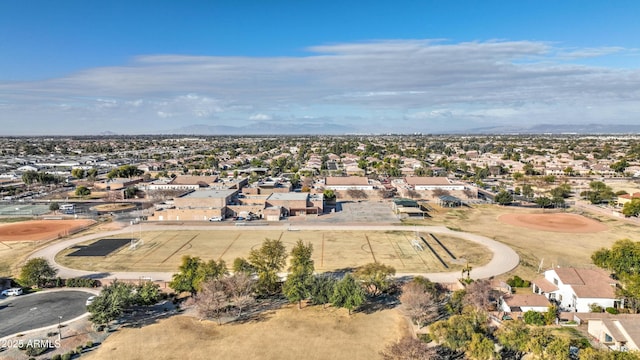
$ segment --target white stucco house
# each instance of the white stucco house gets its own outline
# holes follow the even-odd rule
[[[534,311],[539,312],[547,312],[548,307],[552,305],[548,298],[540,294],[509,294],[500,298],[500,309],[506,313]]]
[[[635,315],[621,316],[614,319],[590,319],[588,322],[588,333],[595,338],[601,343],[613,350],[620,351],[636,351],[640,350],[640,319]]]
[[[533,292],[537,294],[542,294],[550,300],[558,303],[561,309],[565,311],[582,312],[590,312],[590,304],[596,304],[604,308],[610,307],[619,308],[623,306],[622,301],[616,296],[616,289],[619,285],[618,281],[611,278],[608,273],[603,270],[598,269],[556,268],[545,271],[543,276],[532,281]]]

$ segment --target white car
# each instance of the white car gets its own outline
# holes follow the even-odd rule
[[[221,217],[213,217],[209,219],[209,221],[214,222],[219,222],[223,221],[223,218]]]
[[[9,289],[3,290],[1,294],[4,296],[18,296],[23,294],[23,292],[22,288],[11,288]]]
[[[86,301],[86,306],[88,306],[95,300],[96,296],[90,296]]]

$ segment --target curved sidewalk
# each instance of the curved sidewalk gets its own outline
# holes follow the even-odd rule
[[[269,226],[278,230],[315,230],[386,231],[390,230],[401,231],[416,231],[429,233],[449,235],[477,243],[486,247],[493,253],[491,260],[485,265],[473,268],[470,274],[472,278],[479,279],[490,278],[510,271],[518,266],[520,260],[518,254],[508,246],[486,237],[470,233],[453,231],[443,226],[409,226],[387,225],[323,225],[297,224],[293,228],[289,222],[280,226]],[[109,236],[140,231],[156,231],[169,228],[177,230],[206,230],[210,231],[223,230],[264,231],[265,226],[246,226],[242,227],[226,225],[219,226],[191,225],[167,226],[163,224],[148,224],[136,225],[113,231],[87,235],[67,240],[36,251],[30,257],[44,257],[57,269],[60,277],[87,277],[109,279],[133,279],[150,278],[154,280],[170,281],[173,272],[97,272],[73,269],[62,266],[55,261],[55,254],[78,243]],[[461,276],[461,271],[454,272],[416,273],[398,273],[397,276],[424,276],[435,282],[449,283],[456,282]]]

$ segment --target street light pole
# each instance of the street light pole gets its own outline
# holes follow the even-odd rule
[[[62,316],[58,316],[58,338],[60,342],[61,340],[61,322]]]

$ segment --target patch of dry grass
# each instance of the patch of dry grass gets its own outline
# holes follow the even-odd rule
[[[260,246],[265,238],[280,239],[289,251],[298,240],[311,243],[314,249],[313,258],[317,271],[327,271],[359,266],[376,261],[392,266],[399,272],[431,272],[460,270],[464,264],[450,260],[448,255],[425,234],[420,234],[434,245],[434,250],[450,265],[449,269],[444,268],[429,250],[417,251],[411,246],[411,240],[415,238],[415,233],[408,231],[395,231],[391,232],[377,231],[298,231],[292,232],[272,230],[257,231],[227,230],[202,231],[198,230],[168,230],[126,234],[119,234],[117,238],[142,236],[143,244],[132,251],[127,245],[104,258],[94,257],[73,257],[65,256],[76,250],[67,249],[56,256],[56,261],[68,267],[96,271],[177,271],[183,255],[199,256],[204,260],[215,259],[222,259],[230,266],[236,257],[247,257],[250,250]],[[487,263],[490,259],[490,255],[483,246],[465,240],[443,237],[441,242],[457,257],[467,259],[472,266],[477,266]],[[87,245],[97,240],[93,240],[79,245]]]
[[[594,233],[566,233],[535,230],[506,224],[498,220],[499,215],[510,213],[542,213],[542,209],[524,209],[513,207],[501,207],[493,205],[482,205],[471,208],[461,208],[449,211],[439,208],[434,217],[426,222],[435,225],[443,225],[463,231],[483,235],[511,246],[521,256],[521,265],[512,272],[501,277],[507,278],[515,274],[527,279],[531,279],[536,276],[537,270],[542,260],[542,270],[548,269],[552,266],[565,266],[588,267],[593,266],[590,257],[593,252],[603,247],[610,247],[616,240],[628,238],[634,241],[640,241],[640,233],[637,226],[610,217],[594,214],[582,214],[609,227],[606,231]],[[549,214],[549,209],[544,212]]]
[[[110,336],[96,351],[82,356],[88,360],[137,359],[281,359],[379,359],[378,353],[390,342],[395,341],[409,332],[405,318],[395,309],[379,311],[371,314],[358,313],[348,316],[346,310],[329,308],[324,310],[320,307],[309,307],[299,310],[294,306],[288,306],[282,309],[267,313],[265,317],[259,321],[218,326],[215,322],[202,321],[186,316],[176,316],[139,329],[123,329]]]

